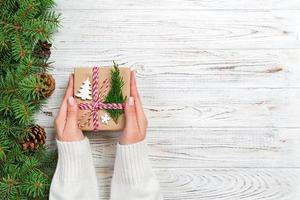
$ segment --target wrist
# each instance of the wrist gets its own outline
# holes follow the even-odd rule
[[[75,132],[75,134],[73,133],[65,133],[62,135],[57,135],[57,140],[61,142],[76,142],[81,141],[85,139],[85,137],[81,131],[79,132]]]
[[[126,133],[122,132],[124,133],[120,136],[119,140],[119,144],[122,145],[128,145],[135,144],[141,142],[145,140],[145,135],[143,135],[139,133]]]

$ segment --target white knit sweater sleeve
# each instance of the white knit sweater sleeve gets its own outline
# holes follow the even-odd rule
[[[95,170],[92,159],[91,151],[88,138],[83,139],[85,140],[73,142],[63,142],[57,141],[59,157],[57,167],[51,184],[50,193],[50,200],[97,200],[99,199],[97,187],[97,182]],[[111,188],[111,200],[161,200],[162,198],[160,194],[159,184],[156,177],[152,171],[148,157],[146,141],[143,141],[138,143],[130,145],[117,145],[117,150],[114,173]]]
[[[49,198],[51,200],[98,200],[98,192],[96,174],[95,169],[93,163],[89,141],[86,137],[83,141],[66,142],[62,142],[57,140],[58,156],[58,162],[54,176],[51,184]]]
[[[159,183],[154,173],[153,172],[149,161],[146,140],[135,144],[127,145],[117,145],[117,150],[114,171],[111,188],[111,200],[161,200],[162,198],[160,191]]]

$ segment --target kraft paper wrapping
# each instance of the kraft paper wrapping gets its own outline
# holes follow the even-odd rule
[[[83,100],[80,98],[75,96],[85,80],[88,78],[91,83],[91,89],[92,87],[92,67],[77,67],[74,71],[74,97],[78,104],[83,103],[91,103],[93,100]],[[125,123],[125,118],[124,113],[120,116],[116,124],[113,119],[110,119],[108,124],[102,123],[100,116],[102,116],[106,113],[109,115],[105,110],[98,110],[98,115],[99,125],[97,130],[108,131],[123,130]],[[122,88],[123,97],[127,96],[127,99],[130,95],[130,76],[131,72],[129,68],[123,67],[119,67],[121,76],[123,78],[124,84]],[[88,121],[88,117],[91,111],[89,110],[79,110],[78,115],[79,124],[86,124],[80,128],[84,131],[93,131],[93,124],[92,120],[88,123],[84,123]],[[101,85],[106,78],[110,82],[111,76],[111,67],[99,67],[98,84],[99,84],[98,89],[99,93]],[[108,91],[110,88],[110,83],[109,85]]]

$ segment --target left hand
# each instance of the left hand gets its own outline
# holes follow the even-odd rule
[[[59,111],[57,116],[55,120],[55,126],[57,133],[57,139],[61,141],[69,141],[67,142],[83,140],[84,136],[82,132],[79,128],[78,126],[77,119],[78,106],[76,101],[73,97],[73,92],[74,80],[73,75],[70,75],[67,89]]]

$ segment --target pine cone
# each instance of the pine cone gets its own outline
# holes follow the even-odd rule
[[[45,144],[46,137],[46,133],[43,127],[42,127],[38,125],[34,125],[34,126],[30,128],[30,131],[29,136],[22,144],[23,151],[24,150],[35,150],[42,145]]]
[[[38,75],[39,77],[42,81],[45,87],[42,88],[41,91],[40,91],[43,97],[48,98],[53,92],[55,88],[55,80],[51,74],[45,73],[39,73]]]
[[[51,50],[50,49],[52,45],[53,44],[49,43],[45,40],[46,41],[38,40],[37,44],[36,45],[35,51],[35,55],[41,58],[47,59],[49,58],[51,54]]]

